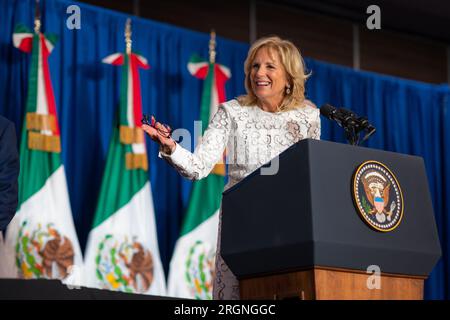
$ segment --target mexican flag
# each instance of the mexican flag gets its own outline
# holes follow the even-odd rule
[[[31,67],[28,85],[28,92],[25,117],[22,130],[20,152],[19,203],[18,210],[7,230],[5,245],[5,264],[8,270],[8,276],[28,279],[43,278],[64,279],[65,283],[78,284],[77,279],[73,282],[75,273],[80,271],[82,266],[82,257],[72,217],[64,167],[61,160],[61,139],[54,95],[51,82],[48,58],[54,46],[54,37],[42,34],[38,27],[33,34],[23,26],[17,26],[13,37],[13,43],[20,50],[31,54]]]
[[[190,198],[179,238],[176,243],[173,256],[171,260],[168,283],[168,295],[177,297],[197,299],[212,299],[212,287],[214,275],[219,210],[221,201],[221,196],[224,186],[225,166],[223,162],[216,165],[211,173],[204,179],[193,182]],[[225,93],[225,83],[231,76],[230,70],[222,65],[200,60],[197,56],[193,56],[188,64],[188,69],[192,75],[205,81],[202,96],[200,113],[202,124],[202,134],[207,127],[211,118],[218,111],[218,105],[226,100]]]
[[[102,62],[122,67],[121,91],[118,121],[114,126],[113,133],[110,144],[94,221],[89,237],[85,257],[84,286],[134,293],[165,295],[166,289],[164,273],[159,252],[151,186],[148,177],[148,164],[143,131],[141,127],[142,111],[139,72],[138,68],[149,69],[146,58],[134,53],[130,52],[125,54],[117,53],[106,57]]]

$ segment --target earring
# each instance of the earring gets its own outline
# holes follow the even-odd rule
[[[286,94],[290,94],[291,93],[290,86],[287,86],[286,90]]]

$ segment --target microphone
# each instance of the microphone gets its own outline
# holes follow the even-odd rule
[[[337,109],[329,104],[324,104],[320,109],[320,113],[324,116],[330,120],[333,120],[337,122],[339,126],[346,128],[353,127],[356,125],[355,119],[355,113],[354,115],[351,111],[341,108],[342,109]]]
[[[357,135],[359,132],[364,130],[366,133],[364,137],[361,142],[361,143],[367,140],[371,135],[375,133],[376,129],[373,125],[370,124],[367,118],[368,117],[359,117],[354,113],[350,110],[344,109],[345,108],[340,108],[339,110],[350,117],[354,118],[356,123],[356,126],[355,131]]]
[[[376,129],[373,125],[371,125],[366,117],[358,117],[355,113],[350,110],[343,108],[338,109],[334,107],[329,104],[324,104],[320,109],[320,114],[329,119],[337,122],[339,126],[343,127],[345,131],[347,139],[352,145],[359,145],[359,132],[364,131],[367,132],[361,142],[361,143],[365,141],[372,135],[375,133]]]

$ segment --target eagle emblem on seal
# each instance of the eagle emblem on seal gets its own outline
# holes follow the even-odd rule
[[[386,232],[394,230],[399,224],[403,215],[403,198],[400,186],[395,176],[387,166],[377,161],[367,161],[360,165],[355,172],[352,186],[354,202],[358,212],[363,219],[368,225],[376,230]]]

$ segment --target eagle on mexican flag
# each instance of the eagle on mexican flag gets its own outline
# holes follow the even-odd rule
[[[180,236],[176,243],[170,266],[168,284],[168,296],[206,300],[212,298],[212,287],[215,270],[215,259],[217,240],[219,211],[222,193],[225,183],[225,164],[222,162],[215,165],[211,173],[204,179],[193,182],[192,189]],[[204,61],[193,55],[188,64],[188,70],[194,77],[204,80],[203,94],[202,94],[200,114],[203,134],[211,119],[217,111],[219,104],[226,100],[225,89],[225,83],[231,76],[230,70],[225,66],[215,63],[215,33],[212,32],[209,46],[210,52],[210,61]]]
[[[85,254],[84,286],[128,292],[157,295],[165,295],[166,291],[165,279],[159,251],[151,186],[148,177],[148,163],[143,130],[141,129],[142,109],[139,68],[148,69],[149,65],[144,57],[131,51],[131,26],[129,18],[126,24],[126,52],[113,54],[103,59],[104,63],[121,66],[122,72],[118,121],[114,125],[113,133],[110,143],[96,211]]]
[[[26,112],[21,135],[19,189],[19,203],[17,211],[7,230],[4,251],[5,256],[3,261],[8,277],[31,279],[41,278],[62,279],[65,283],[78,284],[73,282],[73,272],[79,272],[82,267],[82,255],[73,222],[64,166],[61,160],[61,145],[60,128],[50,74],[48,59],[55,42],[55,37],[40,32],[39,7],[37,3],[34,33],[21,24],[16,28],[13,37],[13,45],[25,53],[31,53],[31,67],[28,82],[28,90],[26,106]]]

